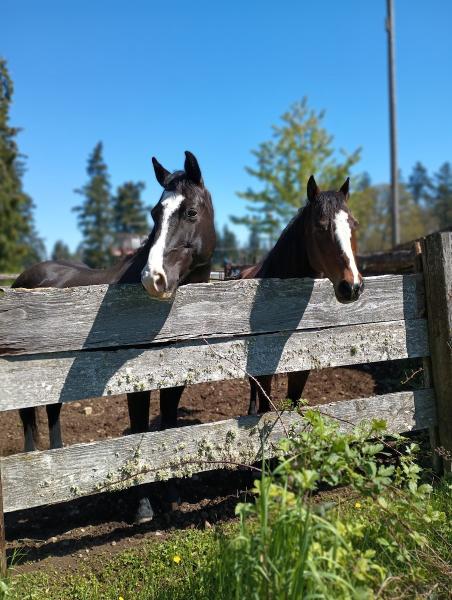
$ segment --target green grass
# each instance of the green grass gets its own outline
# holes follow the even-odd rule
[[[106,560],[97,558],[82,566],[75,573],[35,572],[11,577],[11,594],[5,598],[13,600],[117,600],[121,597],[125,600],[184,599],[192,597],[192,592],[203,598],[203,590],[198,581],[198,574],[218,555],[220,542],[217,533],[212,530],[190,530],[173,533],[167,540],[147,542],[135,549],[126,551]]]
[[[233,561],[239,556],[229,555],[229,564],[224,563],[224,547],[240,539],[240,526],[236,524],[219,530],[192,530],[173,533],[167,540],[147,542],[138,548],[121,553],[110,559],[96,559],[80,568],[76,573],[35,572],[24,575],[11,575],[11,594],[0,598],[11,600],[118,600],[121,596],[125,600],[202,600],[231,597],[218,595],[226,588],[235,593],[236,582],[230,582],[228,577],[233,575]],[[451,579],[441,562],[451,558],[452,532],[452,491],[445,483],[435,489],[427,502],[431,509],[445,511],[447,520],[432,527],[427,523],[418,532],[426,536],[427,542],[436,551],[433,556],[427,547],[414,549],[407,533],[405,551],[409,552],[409,559],[401,561],[389,551],[383,549],[377,539],[382,538],[392,539],[392,518],[376,523],[375,515],[364,503],[356,508],[357,499],[348,499],[338,505],[337,512],[345,520],[353,521],[359,512],[359,519],[369,522],[367,534],[355,540],[355,550],[362,567],[364,553],[370,549],[378,551],[377,561],[388,574],[381,582],[376,576],[373,589],[375,596],[381,590],[381,598],[447,598],[447,590],[451,588]],[[299,531],[296,526],[288,530],[273,531],[274,550],[279,553],[281,562],[286,560],[289,547]],[[318,598],[333,598],[327,592],[319,590]],[[254,521],[249,530],[254,531],[258,523]],[[355,587],[358,591],[360,581],[356,580]],[[180,563],[174,562],[174,557],[180,557]],[[282,541],[284,545],[282,549],[276,545]],[[242,596],[246,600],[254,596]],[[355,565],[350,565],[351,574]],[[281,541],[281,532],[285,537]]]
[[[239,522],[217,530],[176,532],[161,542],[147,542],[140,547],[108,559],[93,559],[74,573],[32,573],[21,575],[10,574],[2,600],[133,600],[293,600],[308,599],[361,600],[373,598],[448,598],[452,581],[452,485],[444,480],[432,489],[425,481],[429,475],[418,466],[416,444],[400,438],[382,439],[383,424],[378,422],[345,435],[339,433],[336,425],[314,413],[307,413],[305,430],[282,442],[280,461],[272,472],[265,471],[255,486],[255,501],[237,505]]]

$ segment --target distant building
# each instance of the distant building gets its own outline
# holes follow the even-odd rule
[[[140,246],[147,236],[141,236],[137,234],[123,233],[121,234],[116,234],[114,242],[110,250],[111,254],[116,257],[121,257],[129,255],[136,251]]]

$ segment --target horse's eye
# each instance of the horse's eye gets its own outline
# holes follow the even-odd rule
[[[196,217],[197,215],[197,211],[194,209],[187,209],[186,213],[187,217],[192,219]]]
[[[329,227],[328,221],[321,221],[316,225],[316,229],[320,232],[324,232],[328,230],[328,225]]]

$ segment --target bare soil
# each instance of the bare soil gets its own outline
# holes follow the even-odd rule
[[[155,514],[153,521],[145,526],[137,526],[132,523],[136,489],[84,498],[62,504],[6,514],[6,530],[9,553],[19,550],[22,556],[20,570],[43,568],[76,568],[79,563],[99,554],[115,552],[137,544],[144,538],[161,538],[174,528],[206,527],[233,518],[236,503],[244,498],[252,482],[253,476],[250,471],[211,472],[173,483],[152,484],[148,486]],[[421,377],[418,361],[395,361],[351,368],[337,368],[311,372],[303,395],[312,406],[336,400],[356,398],[416,387]],[[125,396],[115,396],[76,402],[64,406],[62,410],[63,439],[66,445],[120,436],[128,433],[128,416]],[[248,413],[249,385],[247,379],[188,386],[184,392],[179,411],[179,425],[183,426],[226,419]],[[22,451],[23,441],[20,421],[17,411],[0,413],[0,454],[4,456]],[[279,375],[274,378],[272,394],[276,403],[285,399],[287,376]],[[45,409],[39,409],[40,449],[48,448]],[[159,429],[158,393],[151,393],[151,429]],[[182,501],[177,510],[170,510],[170,500],[176,492]]]

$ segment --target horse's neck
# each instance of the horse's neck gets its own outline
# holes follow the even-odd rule
[[[289,224],[283,232],[274,247],[268,254],[257,271],[253,276],[259,278],[286,278],[313,277],[318,275],[311,266],[308,257],[306,246],[306,237],[304,234],[304,214],[302,209]]]

